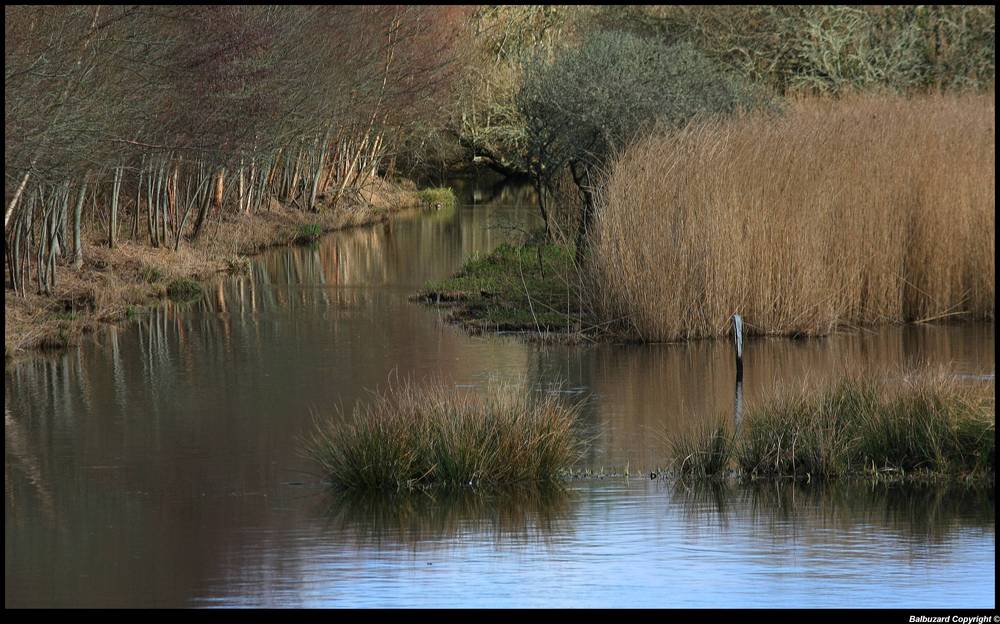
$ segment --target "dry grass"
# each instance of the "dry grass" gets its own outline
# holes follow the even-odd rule
[[[440,381],[419,385],[404,380],[375,395],[371,403],[357,406],[349,419],[340,414],[319,424],[306,448],[335,488],[365,490],[407,490],[436,485],[458,487],[470,485],[491,487],[553,483],[578,458],[578,441],[572,429],[579,406],[566,406],[551,394],[541,394],[524,385],[492,381],[481,392],[456,388]]]
[[[731,314],[742,313],[750,334],[821,335],[839,326],[963,317],[993,318],[995,289],[995,98],[994,94],[920,97],[857,96],[840,100],[810,99],[793,103],[782,116],[755,115],[694,125],[673,133],[650,137],[627,150],[612,167],[600,195],[599,215],[593,238],[589,290],[596,310],[639,340],[662,341],[724,334]]]

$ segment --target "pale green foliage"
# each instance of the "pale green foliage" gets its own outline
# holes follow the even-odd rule
[[[677,127],[696,117],[731,113],[741,108],[753,107],[764,101],[756,91],[725,71],[689,44],[668,45],[622,32],[607,32],[591,37],[581,47],[562,50],[551,64],[538,55],[529,63],[517,101],[527,127],[529,149],[536,168],[553,176],[561,166],[573,161],[600,164],[610,154],[626,145],[639,133],[658,123]]]

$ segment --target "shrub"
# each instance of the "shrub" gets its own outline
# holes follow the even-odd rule
[[[565,49],[550,64],[538,56],[527,67],[517,103],[526,123],[528,151],[542,213],[548,229],[544,192],[563,169],[567,166],[584,198],[584,212],[581,219],[580,233],[588,229],[593,208],[591,193],[597,173],[609,156],[658,123],[671,127],[682,125],[697,116],[726,115],[742,108],[754,107],[766,101],[762,96],[688,44],[668,46],[656,41],[621,32],[604,32],[589,38],[580,47]],[[578,237],[578,254],[585,239]]]

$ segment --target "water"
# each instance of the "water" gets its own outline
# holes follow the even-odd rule
[[[591,468],[644,470],[662,460],[665,434],[714,415],[732,413],[734,368],[729,341],[703,341],[684,345],[541,347],[502,337],[472,337],[443,321],[446,313],[407,301],[426,280],[448,276],[473,254],[484,253],[537,223],[528,189],[480,187],[457,180],[464,204],[457,210],[405,215],[388,224],[325,236],[318,246],[275,250],[256,260],[250,275],[226,280],[195,305],[166,305],[73,351],[23,360],[5,370],[5,606],[863,606],[994,607],[995,516],[993,491],[859,487],[701,488],[640,479],[573,481],[566,492],[444,496],[378,500],[332,497],[299,449],[315,415],[350,408],[391,375],[444,378],[458,385],[479,385],[489,376],[525,377],[537,388],[584,400],[582,429],[595,439],[583,463]],[[822,383],[850,369],[913,368],[930,362],[967,376],[969,383],[994,383],[994,330],[991,323],[880,329],[809,341],[749,340],[745,348],[747,402],[801,382]]]

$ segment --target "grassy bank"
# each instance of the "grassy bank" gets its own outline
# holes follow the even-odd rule
[[[579,449],[572,429],[578,408],[565,405],[550,394],[539,394],[522,385],[490,382],[482,393],[457,389],[441,382],[422,385],[402,382],[376,394],[370,403],[357,406],[349,418],[344,413],[320,422],[307,450],[334,487],[351,490],[406,490],[435,486],[503,486],[553,483],[576,460]]]
[[[989,94],[921,97],[858,96],[835,100],[806,99],[792,104],[783,115],[754,115],[703,124],[642,140],[618,158],[601,190],[587,278],[589,299],[600,317],[641,341],[666,341],[724,334],[731,314],[741,312],[750,334],[821,335],[841,326],[940,319],[993,318],[995,291],[995,97]]]
[[[291,209],[272,201],[269,210],[248,214],[222,212],[217,220],[208,222],[197,241],[183,240],[177,251],[164,247],[151,247],[142,240],[120,240],[114,249],[107,248],[105,233],[96,227],[84,231],[83,266],[77,270],[70,264],[59,264],[57,281],[51,296],[29,292],[26,297],[5,296],[5,351],[8,358],[33,349],[56,349],[78,344],[83,336],[99,328],[101,324],[124,320],[141,307],[155,304],[165,298],[188,300],[196,298],[205,284],[230,274],[245,272],[248,265],[247,258],[273,246],[315,240],[324,232],[383,221],[394,211],[419,205],[415,192],[402,190],[387,184],[371,195],[371,202],[311,212]]]
[[[425,303],[455,307],[449,318],[474,333],[500,331],[533,332],[540,334],[552,333],[570,337],[578,335],[586,324],[586,316],[579,306],[578,288],[579,278],[574,263],[572,250],[555,244],[535,244],[521,245],[503,244],[492,253],[468,261],[456,275],[442,281],[426,283],[418,298]]]
[[[709,424],[671,441],[675,469],[682,475],[716,479],[734,472],[744,479],[785,478],[829,479],[858,476],[892,479],[925,479],[954,478],[974,481],[995,478],[995,401],[992,387],[964,384],[942,374],[922,374],[903,379],[849,377],[833,387],[819,392],[805,390],[751,407],[738,428],[726,422]]]

